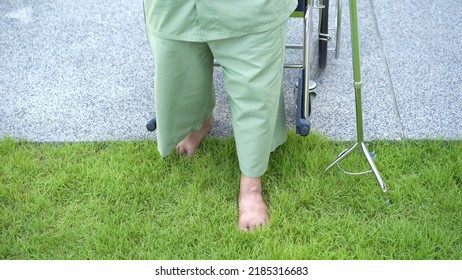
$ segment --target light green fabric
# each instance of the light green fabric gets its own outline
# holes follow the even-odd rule
[[[192,130],[200,129],[204,121],[212,115],[215,102],[215,96],[213,90],[213,61],[214,57],[222,66],[228,98],[232,113],[232,122],[241,172],[249,177],[258,177],[263,175],[267,170],[270,153],[286,140],[287,134],[282,86],[284,55],[287,19],[295,6],[286,13],[284,8],[285,19],[274,26],[272,22],[268,22],[264,31],[239,35],[242,31],[234,28],[222,29],[226,31],[221,33],[225,38],[203,42],[195,42],[194,38],[189,36],[186,27],[178,22],[179,37],[165,36],[148,27],[148,33],[155,60],[155,90],[158,148],[161,155],[165,156],[172,152],[177,144]],[[212,8],[225,1],[198,0],[194,1],[183,0],[186,6],[193,2],[197,5],[210,4]],[[175,0],[158,1],[147,0],[146,4],[151,3],[179,3]],[[277,6],[273,0],[262,1],[256,0],[255,3]],[[253,1],[248,0],[244,1],[236,0],[235,3],[242,3],[246,8]],[[262,24],[257,20],[254,29],[250,28],[247,30],[257,30]],[[233,11],[240,10],[227,4],[221,7],[226,7]],[[201,21],[197,13],[191,15],[197,21]],[[216,14],[227,19],[226,12]],[[154,21],[147,16],[147,24]],[[298,2],[294,1],[277,0],[283,2]],[[182,17],[179,21],[189,22]],[[199,25],[200,30],[205,26]],[[243,26],[240,22],[236,26]],[[197,30],[195,25],[192,29]]]
[[[148,31],[152,34],[167,39],[201,42],[241,36],[246,34],[262,32],[268,30],[277,26],[284,22],[295,9],[298,2],[297,0],[145,0],[145,7]]]
[[[162,156],[167,156],[190,131],[199,129],[204,121],[212,114],[215,98],[213,90],[213,56],[222,65],[228,98],[232,113],[233,129],[241,171],[248,177],[258,177],[264,174],[267,168],[270,153],[286,140],[287,134],[282,87],[285,36],[287,21],[269,31],[204,43],[179,41],[150,36],[155,58],[155,89],[158,149]]]
[[[264,32],[210,42],[209,45],[216,60],[222,65],[225,85],[232,114],[233,128],[240,167],[243,174],[249,177],[258,177],[263,175],[267,169],[270,153],[280,145],[286,141],[287,135],[284,100],[282,89],[284,54],[285,39],[287,26],[287,20],[275,28]]]
[[[213,87],[213,57],[206,43],[201,43],[171,40],[161,38],[149,35],[155,59],[155,92],[157,127],[157,134],[158,150],[162,156],[167,156],[186,135],[192,130],[197,130],[202,127],[204,120],[211,116],[215,103],[215,97]]]

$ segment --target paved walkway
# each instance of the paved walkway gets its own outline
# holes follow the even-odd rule
[[[0,137],[5,134],[37,141],[74,141],[153,138],[156,134],[146,132],[145,123],[154,113],[154,102],[152,92],[153,61],[144,29],[142,0],[86,1],[44,0],[2,0],[0,4]],[[459,0],[435,1],[417,1],[359,0],[358,5],[362,63],[364,126],[366,140],[374,139],[431,138],[462,139],[462,10]],[[341,55],[336,61],[330,53],[327,70],[314,76],[318,84],[318,92],[313,104],[312,123],[315,130],[335,139],[356,139],[348,1],[344,1]],[[217,106],[212,134],[222,136],[231,135],[230,115],[220,69],[216,69]],[[285,88],[289,126],[293,123],[293,88],[297,74],[295,70],[285,70]],[[301,41],[301,20],[290,19],[288,41]],[[291,51],[287,54],[288,62],[298,60],[298,54]]]

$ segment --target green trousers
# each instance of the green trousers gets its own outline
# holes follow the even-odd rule
[[[166,156],[173,151],[178,143],[192,130],[200,130],[204,121],[212,115],[215,103],[215,96],[213,88],[213,62],[214,58],[222,65],[225,85],[232,114],[232,123],[241,172],[248,177],[260,177],[267,171],[270,153],[287,140],[284,100],[282,89],[284,55],[287,21],[279,26],[264,32],[207,42],[190,42],[165,39],[149,34],[151,45],[155,60],[155,94],[158,150],[162,156]]]

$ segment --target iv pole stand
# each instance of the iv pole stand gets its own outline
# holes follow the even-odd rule
[[[365,156],[372,170],[376,177],[383,192],[386,192],[387,188],[376,166],[364,141],[363,125],[361,90],[362,84],[360,68],[360,59],[359,36],[358,28],[357,9],[356,0],[350,0],[350,11],[351,29],[352,51],[353,61],[354,83],[356,107],[356,118],[357,138],[357,142],[338,156],[325,170],[326,171],[342,160],[357,148],[361,150]]]

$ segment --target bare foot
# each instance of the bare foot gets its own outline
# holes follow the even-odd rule
[[[211,127],[212,123],[212,116],[205,121],[204,122],[202,128],[199,130],[191,131],[176,147],[177,153],[180,155],[187,155],[188,157],[192,157],[202,140],[205,135],[207,134]]]
[[[262,194],[262,190],[261,177],[255,178],[251,178],[241,174],[240,185],[240,189],[238,202],[239,206],[239,212],[238,225],[241,230],[250,230],[267,224],[269,220],[269,216],[267,207],[263,199]]]

